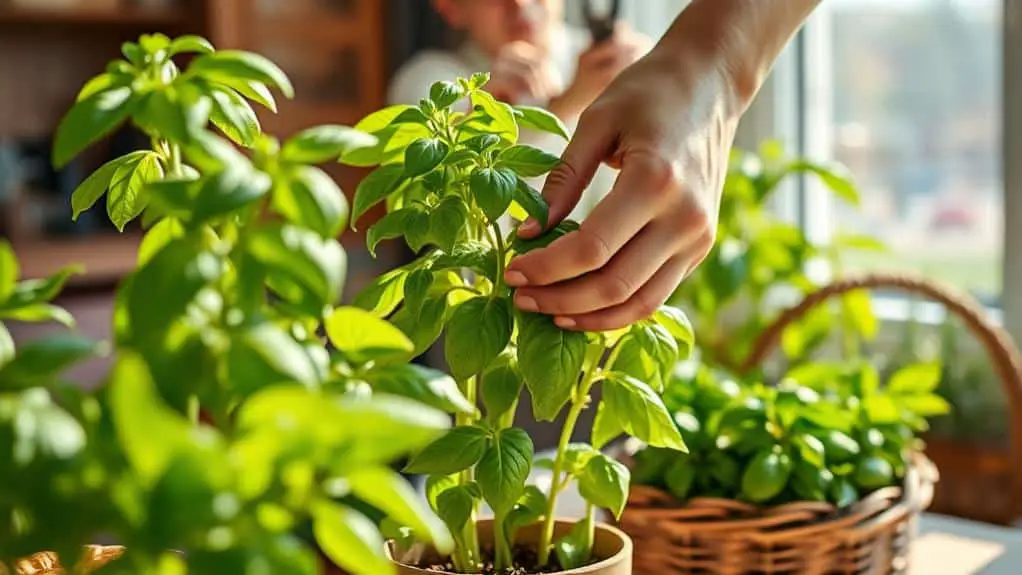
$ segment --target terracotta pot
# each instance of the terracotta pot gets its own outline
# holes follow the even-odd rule
[[[632,559],[633,549],[631,540],[626,534],[614,527],[598,524],[595,529],[593,556],[599,561],[586,567],[560,572],[555,575],[632,575]],[[391,559],[397,564],[399,575],[446,575],[442,572],[429,571],[413,565],[422,565],[427,562],[437,561],[441,558],[431,547],[420,544],[406,551],[399,550],[393,543],[389,543],[386,550]],[[541,531],[541,523],[519,529],[517,536],[517,544],[534,547],[538,545]],[[493,536],[492,520],[480,520],[478,528],[480,542],[491,541]],[[567,535],[574,522],[565,521],[557,521],[555,525],[555,539]]]

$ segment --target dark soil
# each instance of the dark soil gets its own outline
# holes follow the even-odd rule
[[[551,557],[551,565],[537,567],[538,556],[535,550],[531,548],[516,546],[513,551],[513,562],[516,567],[498,572],[493,566],[492,557],[492,550],[484,550],[485,567],[482,571],[482,575],[535,575],[557,573],[562,570],[555,555]],[[448,562],[441,564],[436,564],[425,567],[425,571],[457,573],[452,562]]]

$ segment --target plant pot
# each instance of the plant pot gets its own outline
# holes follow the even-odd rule
[[[557,572],[550,575],[632,575],[632,542],[626,534],[614,527],[598,524],[595,529],[593,556],[598,562],[581,568]],[[399,575],[443,575],[445,572],[429,571],[425,569],[435,562],[439,563],[441,558],[433,548],[427,545],[418,544],[407,550],[401,550],[392,542],[387,544],[386,553],[397,565]],[[517,535],[517,544],[535,548],[538,544],[542,525],[537,523],[520,529]],[[480,542],[491,541],[493,536],[492,520],[479,520],[478,530]],[[566,535],[574,524],[569,521],[557,521],[555,525],[555,539]]]

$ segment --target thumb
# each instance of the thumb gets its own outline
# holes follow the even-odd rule
[[[577,204],[604,159],[609,156],[614,139],[612,124],[606,121],[594,119],[592,113],[584,113],[581,117],[576,130],[562,156],[560,164],[547,175],[542,194],[549,207],[548,219],[546,229],[554,227],[570,214]],[[537,220],[530,218],[519,228],[519,237],[532,238],[545,231]]]

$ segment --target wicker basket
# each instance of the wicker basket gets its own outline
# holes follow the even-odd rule
[[[923,454],[914,455],[903,486],[881,489],[843,511],[827,503],[811,502],[795,503],[769,508],[760,508],[732,500],[697,498],[680,504],[664,491],[642,486],[633,487],[620,526],[635,542],[635,573],[639,575],[736,575],[745,574],[782,575],[885,575],[906,573],[918,515],[930,505],[937,476],[935,468]],[[780,316],[755,343],[741,370],[747,372],[762,364],[787,326],[827,299],[853,290],[874,288],[895,289],[925,296],[945,305],[950,312],[960,317],[984,346],[996,366],[1014,414],[1022,414],[1022,374],[1018,352],[1005,332],[986,321],[980,307],[967,298],[930,282],[900,275],[870,275],[860,278],[842,280],[826,286]],[[1011,477],[1012,488],[1007,495],[1009,508],[1016,511],[1022,487],[1022,476]],[[1015,449],[1022,445],[1022,417],[1012,417],[1012,443]]]
[[[87,575],[118,558],[123,554],[124,548],[119,546],[88,546],[79,564],[70,574],[62,567],[56,554],[49,552],[40,552],[28,558],[16,561],[13,565],[13,575]],[[0,575],[11,575],[10,567],[0,563]]]

